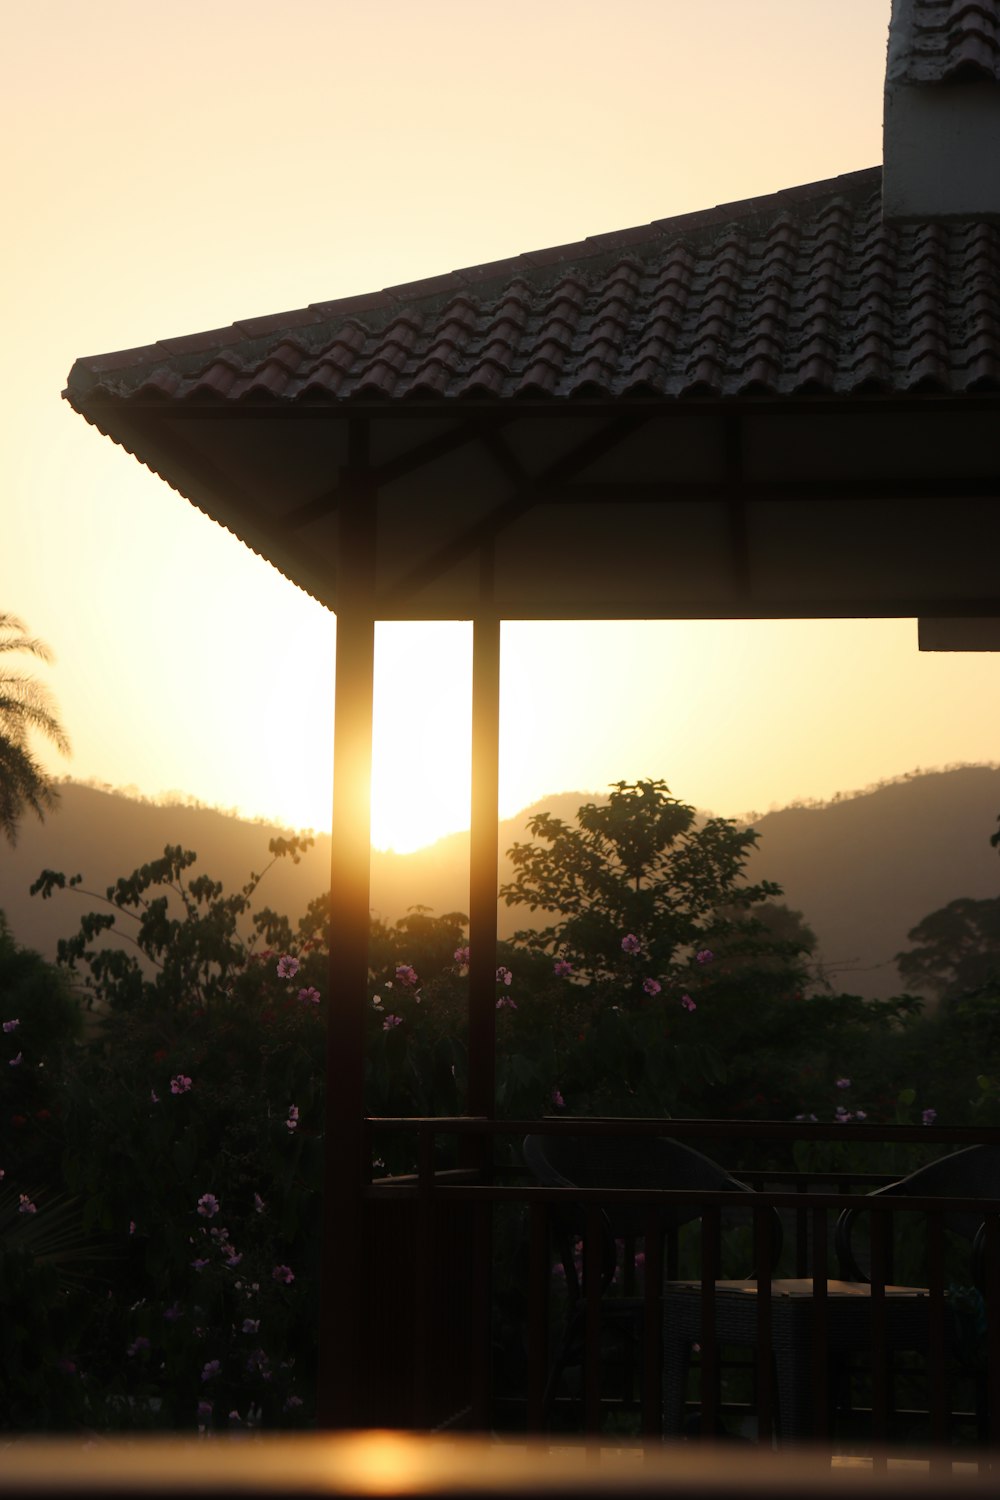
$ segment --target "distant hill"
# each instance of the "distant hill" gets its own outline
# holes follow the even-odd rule
[[[909,776],[820,805],[794,806],[752,819],[761,839],[749,871],[752,879],[771,878],[783,885],[786,903],[802,912],[819,937],[821,959],[837,988],[883,998],[901,989],[893,955],[906,946],[906,933],[925,915],[960,895],[979,899],[1000,895],[1000,861],[988,842],[1000,809],[1000,768],[976,766]],[[61,808],[43,824],[25,819],[16,848],[0,846],[0,903],[18,940],[52,958],[58,938],[73,933],[85,906],[80,897],[67,891],[46,902],[28,895],[29,886],[44,867],[84,876],[84,885],[98,892],[175,843],[199,853],[198,869],[232,889],[268,862],[268,840],[286,830],[195,805],[158,805],[104,789],[68,782],[61,785]],[[468,909],[468,834],[460,832],[412,854],[373,854],[372,909],[390,922],[417,903],[442,912]],[[281,860],[261,887],[260,902],[295,918],[312,898],[329,888],[330,835],[321,835],[297,867]],[[525,836],[530,813],[544,809],[570,821],[581,802],[599,799],[592,793],[567,792],[548,797],[500,825],[500,852]],[[500,905],[500,935],[531,925],[531,913]],[[510,878],[509,864],[502,858],[501,881]]]
[[[923,917],[961,895],[980,900],[1000,896],[1000,860],[989,841],[1000,814],[1000,767],[971,766],[908,776],[821,805],[790,807],[752,820],[761,837],[751,868],[753,879],[771,878],[783,885],[786,904],[803,912],[820,939],[820,958],[836,988],[881,999],[901,990],[893,955],[907,947],[907,934]]]
[[[29,896],[29,888],[44,867],[83,877],[83,887],[100,894],[119,877],[160,856],[168,844],[196,851],[199,857],[197,871],[211,876],[229,890],[243,886],[252,870],[260,872],[269,861],[268,841],[291,830],[191,803],[158,804],[104,788],[67,781],[60,784],[60,807],[43,822],[25,817],[14,849],[0,842],[0,905],[18,942],[54,958],[57,940],[75,931],[85,900],[73,892],[57,893],[49,900]],[[468,833],[457,833],[411,855],[372,851],[372,912],[391,923],[417,903],[440,913],[468,909]],[[296,866],[286,859],[278,861],[261,886],[259,903],[296,918],[311,900],[329,888],[331,836],[322,833]],[[592,794],[570,792],[549,797],[500,825],[500,851],[526,836],[525,825],[532,812],[542,808],[569,819]],[[526,915],[500,907],[501,935],[508,936],[526,923]]]

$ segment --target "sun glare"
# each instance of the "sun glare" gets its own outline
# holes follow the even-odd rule
[[[471,724],[471,624],[463,622],[380,622],[376,627],[376,650],[372,780],[372,846],[407,854],[451,832],[469,827]]]

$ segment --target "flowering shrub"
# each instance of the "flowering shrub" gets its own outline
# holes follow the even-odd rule
[[[153,1426],[186,1429],[304,1426],[312,1420],[320,1250],[327,969],[326,898],[318,898],[295,925],[268,909],[253,910],[261,875],[233,895],[192,870],[194,854],[172,848],[116,884],[60,947],[60,970],[19,952],[0,921],[0,992],[4,997],[0,1065],[0,1297],[18,1308],[22,1337],[0,1359],[0,1426]],[[535,852],[518,855],[506,899],[565,913],[548,930],[523,932],[494,955],[498,1112],[513,1118],[585,1113],[839,1119],[846,1135],[830,1152],[851,1152],[850,1125],[866,1119],[960,1119],[956,1079],[975,1077],[976,1066],[949,1010],[932,1034],[910,998],[874,1003],[817,989],[807,967],[811,936],[796,915],[770,902],[778,887],[744,883],[741,868],[754,837],[716,819],[703,826],[658,783],[620,784],[609,811],[581,808],[577,831],[544,816],[534,821]],[[365,1104],[372,1115],[447,1115],[464,1111],[469,943],[465,916],[415,907],[394,925],[372,921],[366,1021]],[[412,1170],[412,1140],[379,1135],[376,1171]],[[981,1056],[995,1055],[996,1008],[969,1003]],[[1000,1086],[983,1076],[974,1113],[988,1119],[1000,1112]],[[35,885],[43,898],[82,886],[48,870]],[[82,999],[92,1012],[85,1040],[67,976],[82,980]],[[274,841],[271,855],[296,859],[304,841]],[[130,929],[130,951],[106,945],[120,923]],[[920,1055],[918,1035],[936,1040]]]

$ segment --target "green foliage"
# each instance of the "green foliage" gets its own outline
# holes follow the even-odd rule
[[[1000,897],[982,900],[959,898],[927,916],[907,934],[915,947],[896,956],[899,971],[905,982],[928,988],[937,996],[947,1001],[1000,982]]]
[[[328,966],[328,897],[318,897],[296,923],[258,903],[260,881],[277,858],[298,858],[303,842],[275,840],[269,865],[232,895],[195,868],[195,855],[176,846],[98,894],[57,872],[44,871],[33,889],[45,899],[94,898],[54,968],[16,946],[0,920],[0,987],[11,1028],[0,1033],[0,1117],[6,1122],[0,1218],[0,1302],[19,1311],[0,1337],[0,1426],[180,1427],[259,1424],[292,1427],[311,1420],[319,1278]],[[915,1120],[935,1108],[944,1124],[998,1117],[1000,1084],[980,1070],[1000,1049],[995,997],[982,990],[927,1018],[911,996],[878,1003],[818,989],[809,965],[816,939],[799,915],[776,903],[777,886],[743,879],[756,834],[719,819],[703,824],[659,782],[618,783],[607,808],[582,807],[574,827],[542,815],[531,824],[535,842],[514,848],[516,878],[502,894],[555,918],[543,932],[524,931],[496,952],[497,1107],[501,1115],[526,1119],[550,1112],[844,1120],[844,1140],[813,1149],[807,1166],[857,1167],[851,1120]],[[468,961],[467,917],[415,907],[395,924],[372,921],[366,1018],[365,1105],[371,1116],[450,1115],[465,1109]],[[376,1173],[413,1170],[412,1138],[378,1134]],[[75,984],[91,1009],[84,1029]]]
[[[250,946],[240,924],[247,914],[260,881],[278,859],[288,857],[295,862],[313,842],[312,838],[274,839],[269,842],[270,862],[260,874],[254,873],[240,891],[226,897],[220,884],[203,875],[188,879],[185,874],[197,860],[196,853],[168,845],[163,855],[107,888],[103,895],[82,889],[80,875],[67,880],[64,874],[45,869],[33,884],[30,892],[50,899],[55,890],[70,888],[101,902],[109,909],[83,916],[76,936],[58,943],[58,961],[73,970],[80,964],[87,972],[86,985],[91,1004],[96,997],[109,1010],[122,1011],[140,1006],[178,1009],[215,1004],[230,995],[233,983],[246,966]],[[129,951],[96,945],[95,940],[112,931],[129,943]],[[274,927],[273,914],[266,910],[255,922],[255,933]],[[281,931],[290,940],[290,931]]]

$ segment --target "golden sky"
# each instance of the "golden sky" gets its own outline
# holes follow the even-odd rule
[[[72,413],[59,396],[73,359],[334,298],[867,167],[881,160],[881,96],[889,0],[419,0],[176,0],[152,9],[140,0],[36,0],[7,11],[2,59],[4,364],[0,608],[18,614],[56,650],[56,666],[41,673],[55,692],[75,750],[69,762],[44,753],[50,768],[155,795],[172,791],[300,826],[329,826],[334,619]],[[661,775],[684,800],[729,815],[854,788],[920,767],[996,757],[997,657],[919,657],[914,621],[884,622],[509,624],[504,632],[501,814],[563,789],[600,791],[612,780]],[[459,624],[379,627],[373,841],[406,849],[467,823],[470,631]]]

